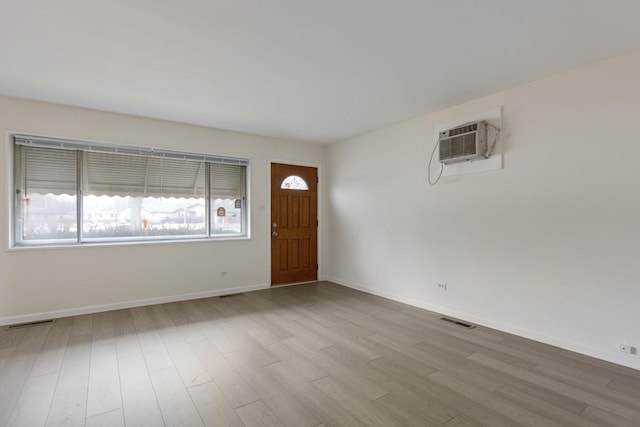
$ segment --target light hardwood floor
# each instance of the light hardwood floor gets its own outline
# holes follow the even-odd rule
[[[323,282],[221,297],[152,306],[59,319],[52,324],[0,331],[0,425],[5,426],[273,426],[309,427],[320,426],[640,426],[640,372],[483,327],[467,330],[440,320],[437,314],[332,284]]]

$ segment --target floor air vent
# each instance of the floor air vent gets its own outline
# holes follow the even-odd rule
[[[443,317],[441,317],[440,320],[444,321],[469,329],[475,328],[475,325],[474,325],[457,320],[449,318]]]
[[[235,293],[237,294],[220,295],[219,298],[227,298],[231,297],[244,295],[244,293]]]
[[[23,323],[10,325],[5,328],[7,329],[15,329],[28,327],[41,325],[44,324],[54,323],[56,321],[53,319],[47,319],[49,320],[45,320],[30,322]]]

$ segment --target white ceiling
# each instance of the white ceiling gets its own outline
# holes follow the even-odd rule
[[[640,47],[640,0],[201,0],[1,0],[0,5],[0,94],[215,127],[264,135],[316,142],[336,141],[450,106],[467,100]]]

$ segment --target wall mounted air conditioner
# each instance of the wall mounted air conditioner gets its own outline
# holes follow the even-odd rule
[[[440,162],[446,164],[464,161],[469,161],[484,158],[488,155],[487,134],[487,125],[486,121],[479,121],[468,123],[439,133],[439,158]]]

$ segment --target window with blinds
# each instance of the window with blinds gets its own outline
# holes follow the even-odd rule
[[[14,184],[15,190],[14,245],[24,245],[109,242],[121,240],[193,239],[247,236],[246,193],[248,160],[244,159],[155,149],[130,147],[18,135],[14,135]]]

